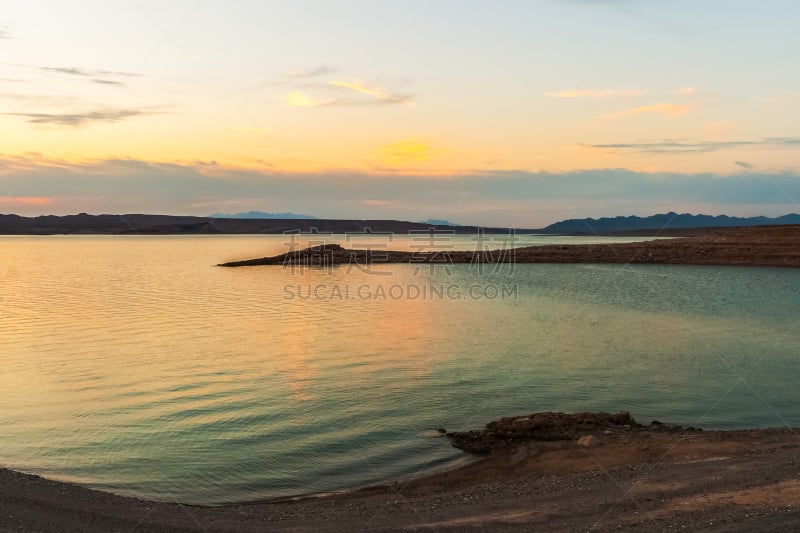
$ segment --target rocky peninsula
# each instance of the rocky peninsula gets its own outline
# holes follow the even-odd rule
[[[605,263],[638,264],[669,264],[746,266],[800,267],[800,225],[709,229],[696,232],[693,236],[633,243],[611,244],[551,245],[518,248],[514,250],[470,251],[435,250],[414,252],[404,251],[346,249],[337,244],[323,244],[275,256],[224,263],[218,266],[231,267],[271,265],[294,265],[323,266],[352,264],[405,263],[471,264],[522,263]]]

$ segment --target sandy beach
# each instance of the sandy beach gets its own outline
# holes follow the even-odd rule
[[[204,507],[145,501],[113,495],[7,470],[0,470],[0,528],[4,531],[372,531],[469,531],[482,529],[496,531],[609,531],[621,529],[635,531],[790,531],[800,525],[800,434],[789,428],[740,431],[662,430],[647,428],[583,432],[594,437],[586,446],[575,440],[521,442],[459,468],[442,473],[339,494],[246,505]]]

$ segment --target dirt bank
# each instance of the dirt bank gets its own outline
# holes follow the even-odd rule
[[[655,428],[628,424],[616,418],[607,425],[580,431],[567,440],[522,439],[510,446],[497,448],[482,460],[439,474],[337,495],[280,502],[208,508],[142,501],[112,495],[0,469],[0,531],[473,531],[483,529],[495,531],[608,531],[622,529],[637,531],[791,531],[800,528],[800,435],[793,428],[726,432]]]

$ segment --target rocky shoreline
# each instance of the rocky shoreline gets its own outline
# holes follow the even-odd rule
[[[702,432],[700,428],[664,424],[655,420],[646,426],[638,423],[626,410],[615,414],[586,412],[573,414],[546,412],[514,417],[505,417],[487,424],[484,429],[445,433],[454,447],[473,454],[487,455],[515,448],[521,445],[539,441],[577,441],[580,445],[591,446],[598,442],[598,437],[643,431],[681,433]]]
[[[565,263],[670,264],[733,266],[755,266],[800,267],[800,226],[764,226],[758,227],[706,230],[696,236],[634,243],[612,244],[553,245],[518,248],[513,250],[464,251],[435,250],[414,252],[383,250],[346,249],[338,244],[323,244],[274,256],[223,263],[218,266],[233,267],[270,265],[325,267],[338,265],[369,264],[434,264]]]
[[[320,531],[531,531],[608,531],[622,529],[634,531],[762,531],[793,530],[800,522],[800,434],[793,428],[729,431],[708,431],[660,423],[640,424],[628,413],[539,413],[496,420],[481,430],[446,433],[453,445],[483,455],[482,459],[452,470],[345,493],[257,504],[204,507],[147,501],[113,495],[0,468],[0,530],[5,531]]]

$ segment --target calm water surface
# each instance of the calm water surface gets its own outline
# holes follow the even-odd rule
[[[476,428],[500,416],[544,410],[630,410],[639,421],[659,420],[713,428],[800,425],[800,270],[671,266],[521,265],[498,271],[462,265],[431,271],[410,265],[294,271],[280,267],[217,268],[216,263],[284,252],[284,236],[106,237],[0,237],[0,465],[129,495],[166,501],[212,504],[249,501],[359,486],[393,478],[409,478],[465,460],[434,429]],[[517,245],[586,241],[577,238],[523,237]],[[451,241],[455,249],[471,249],[475,242],[463,236]],[[391,242],[392,249],[415,249],[415,242],[406,238]]]

